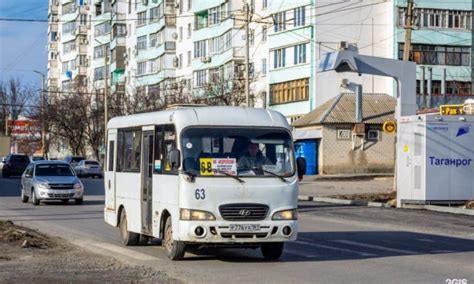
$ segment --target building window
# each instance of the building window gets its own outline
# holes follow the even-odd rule
[[[75,1],[73,2],[72,2],[62,5],[62,13],[63,15],[73,13],[75,12],[77,8],[76,1]]]
[[[152,8],[151,10],[150,8],[150,22],[154,22],[159,20],[160,17],[159,12],[160,11],[159,8],[161,8],[161,4],[160,6]]]
[[[138,17],[137,26],[142,26],[146,24],[146,11],[144,11],[137,14]]]
[[[206,48],[206,46],[207,40],[202,40],[200,41],[194,42],[194,58],[196,58],[203,57],[207,55]]]
[[[267,28],[268,27],[264,26],[262,28],[262,43],[265,43],[267,39]]]
[[[182,66],[183,58],[182,54],[179,54],[178,59],[178,68],[181,68]]]
[[[102,36],[110,33],[111,27],[109,22],[106,22],[95,26],[95,29],[94,34],[97,38],[97,36]]]
[[[206,28],[208,25],[208,11],[206,10],[195,14],[195,29],[198,30],[204,28]]]
[[[267,62],[266,58],[263,58],[261,61],[261,73],[262,75],[266,75],[267,71]]]
[[[80,25],[87,25],[87,15],[81,14],[80,17]]]
[[[155,73],[161,71],[161,60],[159,57],[154,59],[149,60],[149,69],[150,73]]]
[[[127,31],[126,30],[127,28],[125,24],[115,24],[113,28],[113,37],[122,37],[126,36]]]
[[[62,33],[65,35],[70,34],[74,31],[76,26],[76,22],[74,21],[70,22],[68,22],[63,24],[62,27]]]
[[[254,45],[255,41],[255,33],[254,29],[250,29],[249,32],[249,45],[252,45],[250,46]]]
[[[295,27],[304,26],[305,24],[305,7],[299,7],[294,9],[294,25]]]
[[[188,51],[187,54],[187,66],[190,66],[191,64],[192,54],[191,56],[191,51]]]
[[[472,30],[471,20],[472,22],[472,11],[462,10],[431,9],[423,8],[417,8],[413,10],[416,17],[418,26],[423,28],[438,29],[459,29]],[[405,7],[398,7],[398,24],[401,26],[405,26],[407,10]]]
[[[137,38],[137,49],[140,50],[145,50],[147,46],[147,36],[145,35],[143,36],[141,36]]]
[[[179,27],[179,40],[182,41],[183,37],[183,27]]]
[[[304,79],[296,80],[273,84],[270,85],[270,105],[304,101],[309,100],[309,78]]]
[[[152,48],[158,47],[162,43],[161,40],[161,33],[159,32],[151,34],[150,33],[149,40],[149,47]]]
[[[64,43],[63,47],[64,53],[68,53],[76,50],[76,41],[74,40],[70,41],[69,41],[65,43]]]
[[[268,0],[262,0],[262,8],[264,9],[268,7]]]
[[[471,92],[471,87],[472,83],[469,81],[446,81],[446,95],[471,95],[472,91]],[[442,92],[442,86],[441,88],[442,82],[439,80],[432,80],[432,95],[444,95]],[[424,90],[421,90],[421,84],[420,80],[417,80],[417,94],[427,94],[427,83],[425,80]]]
[[[286,11],[275,14],[274,14],[273,18],[274,24],[274,32],[278,32],[281,31],[286,30]]]
[[[146,61],[144,62],[138,62],[137,65],[137,76],[140,76],[146,74],[146,69],[147,63]]]
[[[187,37],[188,39],[191,38],[192,32],[192,25],[189,23],[187,27]]]
[[[100,45],[102,46],[98,46],[94,47],[94,59],[96,59],[103,58],[104,56],[104,45]],[[108,49],[108,45],[105,45],[105,49]]]
[[[219,7],[217,7],[209,9],[209,17],[208,22],[209,20],[209,25],[211,25],[218,24],[220,19],[219,18]]]
[[[194,74],[195,87],[199,87],[204,86],[207,82],[206,74],[206,70],[198,70],[200,71],[195,71]]]
[[[470,47],[450,46],[435,45],[419,44],[413,44],[410,54],[410,60],[416,62],[417,64],[434,65],[468,66],[470,66],[470,60],[471,54]],[[399,43],[398,48],[399,52],[399,59],[403,58],[404,43]]]
[[[94,71],[94,80],[103,80],[105,77],[105,68],[103,67],[98,67],[100,68],[95,68]]]
[[[274,69],[285,67],[286,55],[286,48],[280,48],[282,49],[277,49],[273,51],[274,57]]]
[[[294,46],[294,63],[295,65],[303,63],[306,63],[306,44],[302,44]]]

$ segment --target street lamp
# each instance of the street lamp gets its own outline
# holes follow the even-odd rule
[[[41,84],[41,93],[40,97],[41,103],[40,102],[41,114],[41,124],[42,122],[41,129],[41,148],[43,157],[45,157],[45,120],[44,116],[45,106],[45,91],[44,87],[45,79],[45,74],[39,71],[35,70],[33,70],[33,72],[38,74],[42,77]]]

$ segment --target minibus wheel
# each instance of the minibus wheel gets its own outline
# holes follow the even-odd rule
[[[279,259],[282,254],[284,246],[284,242],[278,242],[274,243],[268,243],[262,244],[261,249],[261,250],[263,257],[269,260],[275,260]]]
[[[121,213],[119,226],[120,234],[123,244],[127,246],[137,245],[139,240],[139,234],[128,231],[127,224],[127,219],[125,210],[122,210]]]
[[[173,240],[173,236],[172,225],[171,216],[168,216],[167,221],[166,219],[164,234],[163,246],[165,247],[167,254],[168,258],[172,260],[179,260],[183,259],[185,252],[185,246],[184,242],[180,241],[177,241]]]

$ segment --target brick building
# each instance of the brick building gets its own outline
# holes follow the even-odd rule
[[[363,94],[363,116],[362,123],[357,124],[355,119],[356,115],[355,98],[354,93],[346,93],[329,100],[313,111],[293,123],[297,148],[297,156],[300,152],[298,146],[304,147],[301,149],[311,149],[311,145],[315,145],[314,156],[312,150],[306,151],[304,156],[308,162],[309,173],[330,174],[377,173],[393,173],[395,162],[395,134],[389,134],[383,133],[382,128],[383,123],[388,120],[394,120],[394,115],[396,103],[396,99],[386,94]],[[310,167],[317,167],[315,171]],[[359,128],[356,134],[355,128]]]

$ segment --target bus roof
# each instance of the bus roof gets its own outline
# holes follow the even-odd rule
[[[199,125],[212,126],[238,126],[277,127],[281,127],[291,129],[286,119],[281,113],[270,110],[255,108],[220,106],[213,106],[211,107],[185,107],[169,110],[136,114],[126,116],[116,117],[112,119],[108,122],[108,129],[137,127],[146,125],[175,124],[178,131],[188,126],[195,126]]]

